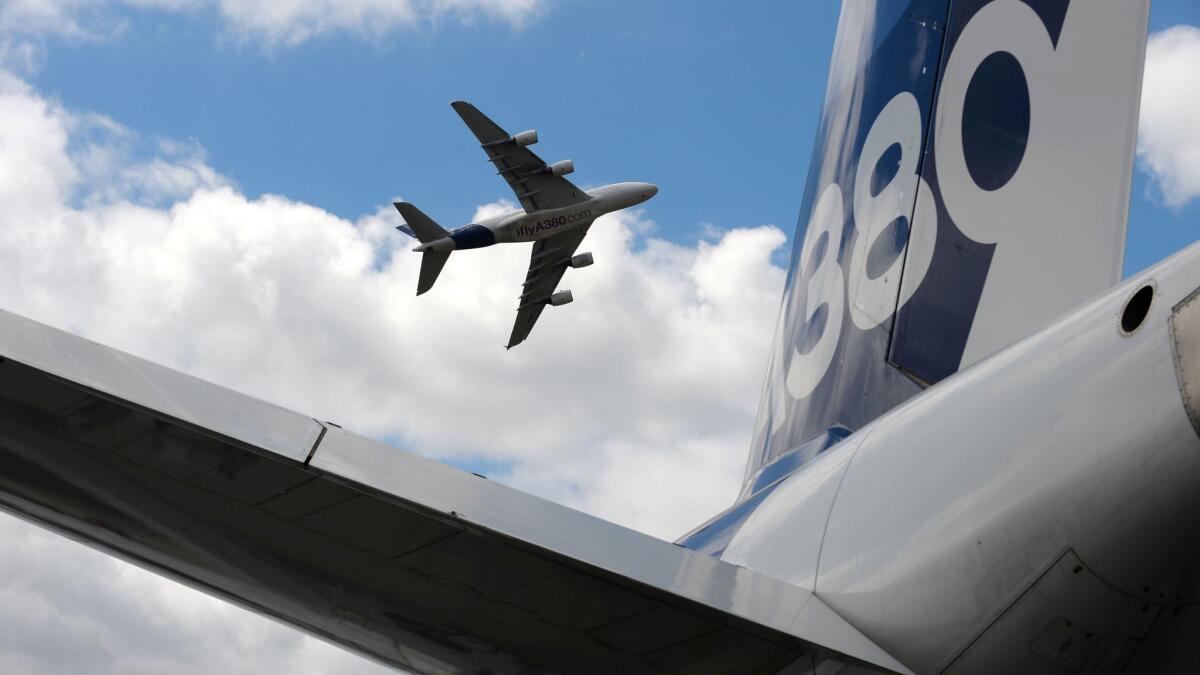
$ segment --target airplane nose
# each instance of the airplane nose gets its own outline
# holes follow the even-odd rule
[[[647,200],[655,196],[659,191],[658,186],[652,184],[644,184],[643,198]]]

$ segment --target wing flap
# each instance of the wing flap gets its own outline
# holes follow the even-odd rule
[[[388,664],[419,673],[619,672],[636,673],[772,672],[790,663],[830,660],[901,672],[906,670],[805,590],[695,553],[210,384],[5,312],[0,314],[0,507],[120,557]]]

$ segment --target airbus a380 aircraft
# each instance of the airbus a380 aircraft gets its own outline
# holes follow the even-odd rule
[[[402,201],[394,204],[407,223],[397,228],[422,242],[413,250],[423,253],[417,291],[419,295],[431,289],[451,253],[456,250],[487,247],[499,243],[534,243],[528,272],[518,300],[517,317],[506,349],[510,349],[526,339],[546,305],[558,306],[574,301],[570,290],[555,291],[567,268],[579,268],[594,264],[591,253],[574,254],[594,221],[601,216],[645,202],[658,193],[658,187],[648,183],[629,182],[609,185],[584,192],[563,177],[575,170],[571,159],[547,164],[527,147],[538,142],[537,132],[531,129],[511,136],[468,102],[456,101],[451,105],[477,137],[488,157],[513,190],[524,211],[505,214],[447,231],[411,204]]]
[[[8,313],[0,311],[0,505],[13,513],[393,666],[421,673],[1200,673],[1200,374],[1200,245],[1119,283],[1149,6],[1147,0],[848,0],[844,8],[744,489],[733,506],[671,545]]]

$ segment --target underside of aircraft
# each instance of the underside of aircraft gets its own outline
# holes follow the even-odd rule
[[[1200,669],[1200,458],[1200,244],[1120,282],[1148,15],[1148,0],[846,0],[744,484],[737,502],[675,543],[664,542],[0,310],[0,508],[62,534],[392,666],[418,673],[1192,673]]]

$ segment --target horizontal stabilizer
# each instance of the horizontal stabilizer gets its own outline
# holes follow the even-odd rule
[[[880,672],[909,672],[805,589],[690,551],[318,421],[0,310],[0,508],[187,584],[398,668],[417,673],[767,673],[789,667],[811,673],[815,664],[849,663]]]

